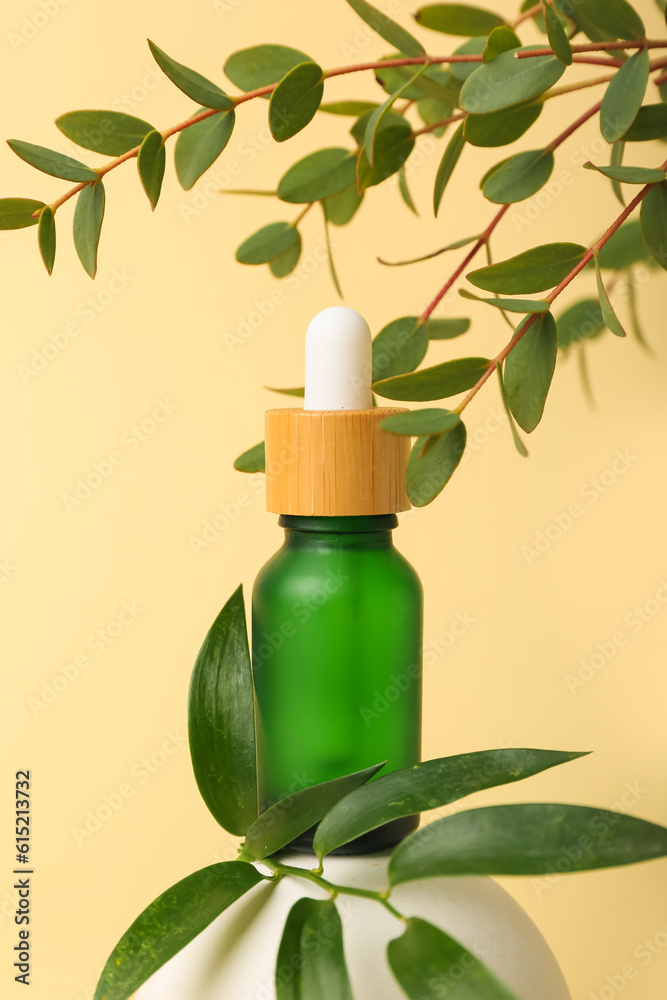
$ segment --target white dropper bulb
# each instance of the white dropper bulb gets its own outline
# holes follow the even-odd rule
[[[372,405],[371,374],[372,367],[371,352],[371,334],[368,325],[362,316],[353,309],[336,305],[319,312],[309,324],[306,335],[305,354],[305,410],[341,410],[370,409]]]

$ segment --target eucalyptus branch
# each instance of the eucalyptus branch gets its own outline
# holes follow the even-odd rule
[[[627,40],[583,43],[571,45],[573,54],[588,52],[633,49],[667,48],[667,39],[654,40],[640,39],[638,40]],[[515,52],[515,58],[520,59],[554,55],[553,49],[549,47],[545,47]]]

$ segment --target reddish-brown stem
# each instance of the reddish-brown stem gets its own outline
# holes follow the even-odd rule
[[[586,252],[582,258],[568,274],[549,294],[545,300],[550,306],[560,294],[583,269],[600,249],[605,244],[637,207],[655,185],[649,184],[644,186],[607,229],[603,234]],[[543,314],[533,313],[519,326],[508,343],[491,361],[488,367],[478,381],[471,389],[454,412],[461,413],[478,392],[494,371],[497,365],[502,363],[507,356],[536,320]],[[667,170],[667,160],[661,165],[660,170]]]
[[[658,76],[654,78],[654,83],[659,86],[660,85],[667,82],[667,73],[663,73]]]
[[[607,42],[575,44],[571,46],[573,53],[581,53],[599,51],[619,50],[637,48],[667,48],[667,40],[654,40],[638,39],[640,40],[611,41]],[[542,47],[523,51],[515,53],[515,58],[519,59],[553,55],[553,49],[549,47]]]
[[[553,151],[557,148],[572,134],[582,125],[599,111],[603,102],[600,100],[585,112],[574,122],[570,125],[562,132],[549,144],[545,147],[545,151]]]
[[[542,11],[542,6],[540,2],[525,11],[510,24],[510,28],[514,29],[527,20],[541,13]]]
[[[432,301],[423,312],[419,318],[418,325],[425,323],[433,311],[477,253],[488,241],[492,233],[503,217],[509,207],[509,203],[502,206],[487,228],[480,236],[463,260]]]
[[[463,111],[443,119],[412,132],[413,136],[417,136],[435,131],[439,128],[464,119],[467,117],[467,112]]]

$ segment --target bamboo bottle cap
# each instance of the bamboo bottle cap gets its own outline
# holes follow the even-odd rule
[[[304,408],[273,409],[266,412],[266,481],[267,509],[274,513],[313,516],[349,516],[393,513],[411,508],[405,488],[405,473],[410,447],[409,437],[388,432],[380,427],[381,420],[393,414],[406,411],[402,407],[372,407],[371,375],[372,369],[371,333],[366,322],[355,310],[344,307],[332,307],[317,314],[311,322],[306,335],[306,367]]]

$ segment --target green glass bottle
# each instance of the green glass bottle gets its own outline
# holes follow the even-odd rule
[[[253,592],[253,664],[258,714],[258,744],[262,809],[300,788],[387,761],[382,773],[416,764],[421,758],[421,687],[422,587],[416,572],[393,545],[392,530],[399,523],[395,514],[362,516],[281,516],[279,523],[285,530],[285,543],[260,571]],[[417,825],[418,817],[410,817],[376,830],[348,846],[348,852],[367,852],[393,845]],[[311,833],[293,845],[306,848],[312,841]]]
[[[393,546],[392,531],[397,524],[396,512],[410,508],[404,485],[410,438],[391,433],[381,427],[384,419],[400,410],[374,406],[371,389],[372,347],[369,326],[355,310],[336,306],[317,314],[306,332],[305,406],[266,412],[266,467],[267,509],[281,515],[279,523],[285,530],[285,543],[259,573],[253,592],[253,667],[257,710],[258,772],[262,810],[297,790],[387,761],[381,774],[420,762],[421,700],[422,588],[415,571]],[[418,825],[418,815],[387,824],[341,849],[339,853],[366,853],[392,846]],[[312,848],[311,830],[290,845],[299,849]]]

